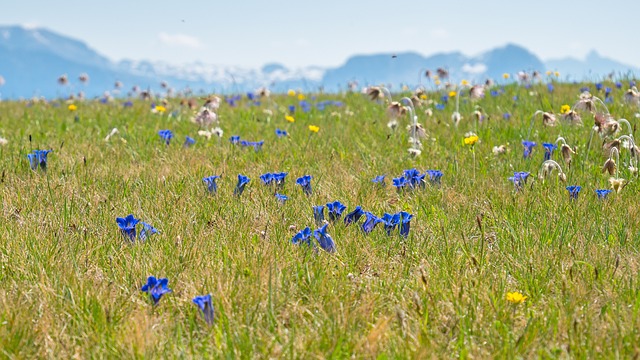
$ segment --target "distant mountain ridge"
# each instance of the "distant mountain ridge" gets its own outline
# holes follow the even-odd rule
[[[413,52],[393,54],[389,53],[351,56],[343,65],[333,68],[325,68],[314,66],[292,69],[278,63],[269,63],[258,69],[206,64],[199,62],[181,65],[174,65],[162,62],[124,60],[119,62],[113,62],[81,41],[44,29],[15,26],[0,26],[0,74],[5,82],[0,88],[2,98],[58,97],[82,91],[89,97],[101,96],[105,91],[114,92],[114,85],[117,80],[125,84],[122,93],[126,93],[135,85],[143,89],[159,92],[164,91],[159,84],[164,81],[177,91],[189,88],[196,92],[221,92],[226,93],[251,91],[263,86],[277,92],[283,92],[290,88],[301,88],[306,91],[315,91],[321,87],[326,91],[344,90],[349,82],[356,82],[361,86],[372,84],[404,84],[415,86],[424,80],[424,71],[428,69],[444,68],[448,70],[453,81],[464,79],[483,82],[486,78],[500,79],[503,73],[515,74],[520,71],[547,70],[559,71],[564,80],[600,79],[610,73],[618,75],[630,75],[640,73],[640,69],[601,56],[593,50],[584,60],[570,58],[549,60],[545,63],[534,54],[521,46],[510,44],[489,50],[476,56],[467,56],[460,52],[442,53],[426,56]],[[61,86],[55,82],[61,74],[68,74],[70,85]],[[81,84],[77,78],[82,72],[90,76],[89,84]]]

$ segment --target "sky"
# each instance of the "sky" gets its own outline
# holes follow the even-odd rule
[[[544,60],[571,56],[581,59],[591,50],[626,64],[640,66],[640,50],[638,46],[636,14],[640,13],[640,1],[624,0],[595,1],[543,0],[532,1],[504,0],[387,1],[371,0],[366,1],[334,0],[316,1],[264,0],[221,1],[111,0],[104,1],[74,0],[3,0],[0,4],[0,25],[22,25],[28,27],[42,27],[83,41],[103,55],[115,61],[126,59],[160,61],[176,64],[199,63],[257,68],[267,63],[280,63],[290,67],[320,66],[329,67],[342,65],[351,55],[413,51],[425,55],[456,50],[470,56],[509,43],[522,45]]]

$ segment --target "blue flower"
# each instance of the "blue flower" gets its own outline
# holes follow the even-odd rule
[[[312,246],[311,240],[310,238],[312,234],[311,228],[307,227],[295,235],[293,236],[292,240],[291,240],[293,244],[301,245],[306,243],[306,245]]]
[[[521,189],[526,183],[527,180],[531,173],[527,172],[514,172],[514,176],[513,177],[509,177],[508,180],[513,182],[516,189],[517,190]]]
[[[548,92],[552,93],[554,90],[554,85],[552,83],[548,83],[547,86]]]
[[[279,172],[281,173],[272,173],[272,178],[276,185],[276,188],[281,189],[283,188],[285,183],[285,179],[288,173],[284,172]]]
[[[183,145],[185,147],[189,147],[196,143],[195,139],[192,138],[188,136],[186,136],[186,139]]]
[[[400,227],[400,235],[406,238],[408,236],[410,229],[410,221],[412,220],[413,216],[413,215],[403,211],[398,214],[399,215],[400,215],[401,222]]]
[[[556,145],[552,143],[542,143],[542,145],[544,148],[545,153],[544,156],[544,160],[550,160],[554,150],[557,149],[557,145]]]
[[[441,97],[441,101],[445,104],[448,103],[449,98],[448,95],[444,95]]]
[[[239,196],[241,195],[244,190],[246,185],[250,182],[250,178],[241,174],[238,174],[238,182],[235,189],[234,190],[234,195]]]
[[[503,114],[503,119],[505,120],[509,120],[511,118],[511,114],[507,112]]]
[[[33,152],[27,155],[29,160],[31,169],[35,171],[39,166],[42,170],[46,171],[47,167],[47,160],[48,154],[53,150],[33,150]]]
[[[171,130],[160,130],[158,133],[162,140],[164,140],[165,144],[168,145],[170,144],[170,141],[174,136]]]
[[[373,231],[375,227],[378,223],[382,222],[382,220],[375,215],[370,212],[366,211],[364,214],[366,218],[364,223],[360,226],[366,235],[367,234]]]
[[[220,178],[218,177],[220,176],[214,175],[212,176],[211,176],[203,178],[203,182],[206,184],[207,188],[210,193],[215,193],[217,192],[217,188],[216,179]]]
[[[608,97],[609,97],[610,93],[611,95],[612,89],[611,87],[606,87],[605,90],[605,98]]]
[[[333,222],[340,219],[342,213],[346,208],[347,207],[338,201],[334,201],[334,202],[327,203],[326,205],[328,212],[329,222]]]
[[[116,221],[123,235],[131,241],[135,241],[136,237],[136,226],[140,220],[135,218],[132,214],[130,214],[124,218],[116,217]]]
[[[296,184],[300,185],[302,188],[304,193],[309,196],[312,194],[312,189],[311,182],[312,176],[310,175],[304,175],[296,180]]]
[[[164,294],[172,292],[172,290],[168,288],[168,279],[166,278],[157,279],[153,276],[149,276],[147,282],[141,289],[141,291],[149,293],[151,297],[156,305]]]
[[[286,195],[277,193],[276,192],[275,196],[277,200],[284,204],[288,198]]]
[[[634,80],[630,80],[629,83],[629,87],[633,87],[636,86],[636,82]]]
[[[192,301],[196,304],[203,314],[206,322],[210,325],[214,323],[214,307],[212,303],[212,298],[210,294],[206,295],[194,297]]]
[[[251,143],[251,146],[253,146],[255,151],[257,152],[262,149],[262,147],[264,143],[264,141],[257,141],[259,142],[255,142]]]
[[[274,180],[273,174],[271,173],[265,173],[260,176],[261,181],[266,185],[270,185]]]
[[[148,237],[149,236],[157,233],[158,231],[151,225],[147,223],[141,221],[140,223],[144,226],[143,227],[138,236],[141,241],[146,241]]]
[[[400,222],[401,218],[399,213],[397,214],[392,215],[387,213],[385,213],[381,219],[384,225],[384,227],[387,233],[387,235],[391,235],[391,234],[395,228]]]
[[[524,147],[524,158],[528,158],[530,155],[533,149],[537,144],[534,142],[526,140],[524,140],[523,139],[522,144]]]
[[[318,226],[323,223],[324,219],[324,205],[319,205],[317,206],[313,206],[313,213],[314,219],[316,223]]]
[[[351,224],[352,223],[356,223],[361,217],[364,213],[363,208],[362,210],[361,206],[357,206],[353,211],[349,213],[345,216],[344,221],[345,226],[347,226]]]
[[[276,131],[275,132],[278,137],[282,137],[287,136],[289,135],[287,131],[286,130],[276,129]]]
[[[403,190],[407,184],[407,182],[405,178],[404,177],[401,177],[397,178],[393,178],[393,185],[398,191],[399,192]]]
[[[240,141],[240,136],[234,135],[229,138],[229,141],[233,144],[238,144]]]
[[[123,106],[124,107],[126,108],[131,107],[133,106],[133,102],[132,101],[128,101],[124,103]]]
[[[603,84],[601,83],[596,83],[595,86],[597,91],[601,91],[603,88]]]
[[[385,185],[385,175],[379,175],[372,179],[372,182],[375,183],[380,184],[380,186],[384,187]]]
[[[443,175],[442,171],[438,170],[427,170],[426,169],[425,174],[429,176],[429,180],[431,184],[436,185],[440,185],[441,183],[441,179]]]
[[[326,231],[328,224],[326,224],[320,228],[314,231],[314,236],[317,240],[321,248],[327,252],[332,253],[336,251],[335,243],[329,234],[326,233]]]
[[[571,186],[567,186],[566,188],[569,192],[571,200],[572,199],[577,199],[579,193],[581,189],[581,186],[573,185]]]
[[[423,181],[426,174],[422,174],[421,176],[420,172],[416,169],[411,169],[407,170],[404,170],[404,177],[406,181],[405,181],[411,188],[415,188],[419,186],[424,185],[424,181]]]
[[[598,189],[594,191],[597,193],[597,198],[602,200],[606,199],[607,195],[613,191],[609,189]]]
[[[296,109],[295,105],[289,105],[288,108],[289,113],[292,115],[295,113],[295,109]]]
[[[582,93],[586,92],[590,92],[590,88],[586,86],[585,86],[581,88],[580,87],[580,92]]]
[[[253,101],[255,97],[255,95],[251,92],[247,92],[246,97],[247,95],[248,100],[249,100]]]
[[[445,109],[445,105],[443,104],[436,104],[435,106],[436,110],[443,110]]]
[[[616,88],[621,89],[623,85],[622,83],[618,81],[618,82],[615,83]]]
[[[490,95],[494,97],[499,96],[500,93],[499,92],[495,90],[491,90],[490,93]]]

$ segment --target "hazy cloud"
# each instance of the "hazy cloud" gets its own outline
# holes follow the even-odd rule
[[[432,29],[429,33],[430,37],[434,39],[445,39],[449,37],[449,33],[446,29],[442,28],[435,28],[437,29]]]
[[[198,49],[204,47],[200,40],[195,37],[183,34],[169,34],[162,32],[158,34],[158,38],[163,44],[173,46],[190,48],[194,49]]]

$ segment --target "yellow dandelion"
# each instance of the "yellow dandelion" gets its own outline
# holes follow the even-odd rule
[[[450,91],[448,95],[450,96],[448,97],[455,97],[457,95],[456,91]]]
[[[421,100],[425,100],[427,99],[427,95],[425,94],[421,94],[420,97]]]
[[[547,70],[546,73],[547,76],[551,76],[552,72],[553,71]]]
[[[555,71],[554,74],[555,77],[559,77],[560,75],[561,74],[557,71]]]
[[[166,112],[166,108],[163,106],[159,105],[154,108],[155,112],[162,114],[164,114]]]
[[[565,104],[561,106],[560,111],[561,114],[566,114],[570,112],[571,111],[571,107],[569,105]]]
[[[294,90],[290,89],[290,91],[289,89],[287,93],[288,95],[288,96],[292,97],[296,96],[296,92]]]
[[[508,73],[503,73],[502,75],[503,79],[508,79],[510,78],[510,74]]]
[[[77,106],[74,104],[69,104],[68,106],[68,110],[73,112],[74,110],[75,112],[77,110]]]
[[[468,86],[469,84],[470,83],[466,80],[464,78],[461,82],[461,85],[464,86]]]
[[[301,93],[299,93],[297,97],[299,101],[302,101],[306,99],[305,95]]]
[[[295,122],[295,121],[294,117],[290,115],[286,115],[285,118],[286,121],[291,123]]]
[[[434,81],[434,82],[436,86],[439,86],[441,83],[441,81],[437,79]]]
[[[309,125],[308,127],[311,132],[317,133],[320,129],[318,126],[313,125]]]
[[[507,291],[506,300],[513,304],[520,304],[524,302],[527,298],[528,297],[518,292],[508,292]]]
[[[473,146],[474,145],[478,142],[479,138],[477,135],[473,134],[470,135],[465,137],[464,140],[464,144]]]

